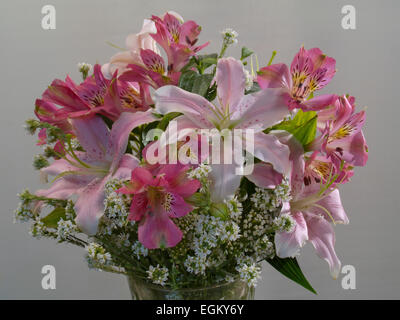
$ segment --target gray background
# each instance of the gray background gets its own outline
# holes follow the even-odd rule
[[[78,62],[103,63],[117,50],[105,44],[108,40],[123,47],[125,35],[139,31],[144,18],[170,10],[178,11],[186,20],[193,19],[203,26],[201,42],[211,40],[211,44],[204,52],[212,52],[220,49],[220,30],[230,26],[239,33],[239,46],[230,50],[227,55],[237,55],[242,44],[257,51],[261,65],[266,64],[273,49],[279,52],[274,62],[289,62],[302,44],[307,48],[318,47],[337,60],[338,73],[324,92],[349,93],[356,96],[358,108],[367,107],[367,121],[365,132],[370,151],[370,158],[366,167],[357,170],[352,182],[342,188],[342,198],[350,220],[350,226],[336,226],[337,241],[336,249],[342,263],[355,265],[357,290],[342,290],[340,276],[338,280],[331,280],[327,264],[316,256],[311,245],[305,247],[299,260],[305,273],[320,295],[315,296],[287,280],[269,266],[264,266],[262,282],[258,285],[256,295],[258,299],[296,298],[309,299],[373,299],[400,299],[399,193],[398,189],[399,131],[400,108],[399,103],[399,1],[265,1],[214,1],[198,0],[140,1],[106,0],[102,1],[2,0],[0,4],[0,100],[1,106],[0,129],[1,151],[0,278],[0,298],[5,299],[115,299],[130,298],[125,277],[88,270],[82,249],[67,245],[59,245],[53,240],[35,240],[28,235],[27,225],[13,224],[13,211],[17,204],[16,194],[26,187],[33,191],[40,186],[38,175],[31,166],[33,155],[39,152],[32,137],[26,135],[22,127],[24,120],[33,116],[34,101],[54,78],[63,78],[67,72],[75,79],[80,79],[75,67]],[[41,7],[46,4],[55,5],[57,14],[57,29],[48,31],[41,29]],[[45,291],[41,287],[41,267],[46,264],[55,265],[57,272],[57,289]],[[357,30],[343,30],[341,26],[341,7],[347,4],[353,4],[357,11]]]

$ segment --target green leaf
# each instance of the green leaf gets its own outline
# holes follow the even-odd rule
[[[58,226],[58,222],[60,219],[64,219],[65,221],[66,217],[65,208],[61,207],[57,207],[50,213],[45,217],[41,219],[41,222],[43,222],[45,226],[51,228],[55,228],[55,230]]]
[[[213,80],[213,75],[211,74],[205,74],[201,75],[198,75],[195,79],[193,83],[192,92],[195,93],[196,93],[202,96],[205,96],[210,85],[212,80]]]
[[[315,139],[317,122],[317,115],[315,111],[302,112],[304,111],[299,110],[298,111],[294,118],[290,120],[284,121],[275,126],[270,130],[284,130],[292,134],[302,145],[306,152],[307,145]]]
[[[313,288],[305,277],[296,259],[297,258],[285,258],[283,259],[276,256],[272,259],[266,259],[267,262],[271,264],[274,268],[287,277],[305,288],[315,294],[317,294],[314,288]]]
[[[245,59],[254,53],[254,52],[246,47],[242,47],[241,52],[241,56],[240,60],[244,60]]]
[[[196,71],[190,70],[183,73],[182,74],[179,80],[179,87],[187,91],[198,94],[205,97],[209,91],[210,85],[213,79],[213,74],[198,74]]]
[[[165,131],[170,121],[182,114],[178,112],[172,112],[167,114],[166,114],[159,123],[158,122],[157,128],[162,130]]]
[[[217,64],[218,59],[218,55],[217,53],[213,53],[213,54],[202,55],[198,55],[197,57],[199,68],[200,66],[203,71],[213,65]]]
[[[197,71],[189,70],[184,72],[183,72],[180,77],[178,86],[183,89],[187,91],[192,92],[193,85],[195,80],[198,75]]]

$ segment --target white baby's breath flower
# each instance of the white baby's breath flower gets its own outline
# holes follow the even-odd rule
[[[69,237],[67,236],[71,235],[75,234],[78,230],[77,226],[70,220],[66,220],[65,222],[62,218],[58,221],[57,228],[57,239],[60,241],[64,241]]]
[[[166,281],[168,280],[169,273],[168,268],[164,267],[160,267],[160,266],[158,263],[156,267],[155,267],[151,265],[150,266],[148,270],[146,271],[148,275],[148,279],[150,279],[154,284],[158,284],[159,285],[164,286]]]
[[[81,62],[77,64],[77,65],[79,72],[83,73],[87,73],[86,74],[90,72],[93,68],[93,66],[92,65],[88,63]]]
[[[275,218],[274,217],[273,223],[275,227],[278,232],[284,232],[289,233],[293,232],[294,229],[296,225],[296,221],[293,218],[289,213],[284,213]]]
[[[137,257],[138,261],[141,257],[146,257],[148,254],[148,249],[145,247],[143,245],[140,241],[136,241],[132,246],[131,248],[133,252]]]
[[[86,248],[87,253],[86,257],[88,264],[90,268],[96,268],[104,266],[108,266],[111,265],[112,261],[111,255],[99,244],[92,242],[87,245]]]
[[[223,40],[226,45],[230,45],[235,44],[238,42],[237,37],[238,37],[238,33],[231,28],[226,28],[221,32],[223,39]]]

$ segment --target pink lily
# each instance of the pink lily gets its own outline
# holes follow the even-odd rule
[[[43,169],[42,172],[56,177],[55,181],[49,189],[37,191],[37,195],[51,198],[66,199],[74,194],[78,196],[75,206],[75,210],[77,214],[76,223],[83,232],[92,235],[96,233],[99,219],[104,214],[104,187],[107,181],[112,178],[123,179],[129,179],[132,169],[138,166],[139,161],[132,155],[125,153],[130,133],[132,129],[142,124],[157,120],[149,112],[125,113],[114,123],[111,132],[99,116],[71,120],[77,139],[86,152],[74,152],[63,158],[55,161],[49,166]]]
[[[318,256],[328,262],[331,274],[335,278],[339,275],[341,264],[334,250],[335,236],[331,222],[347,224],[349,221],[341,203],[339,191],[331,185],[329,180],[326,184],[316,183],[313,179],[309,185],[304,184],[305,171],[307,172],[309,168],[305,168],[305,164],[302,146],[287,135],[280,137],[283,142],[289,145],[291,152],[290,156],[292,167],[290,178],[292,199],[288,202],[283,204],[281,214],[290,214],[296,224],[292,232],[277,232],[275,236],[275,245],[277,255],[282,258],[291,257],[298,255],[300,248],[308,241],[312,243]]]
[[[232,58],[225,58],[218,61],[216,75],[218,104],[213,104],[200,95],[191,93],[174,86],[165,86],[160,88],[155,92],[156,108],[159,113],[164,114],[171,112],[180,112],[184,114],[175,119],[180,130],[188,128],[193,129],[217,129],[221,131],[225,130],[242,129],[255,130],[254,139],[243,144],[245,148],[256,157],[262,161],[271,163],[276,170],[281,173],[286,172],[289,167],[289,149],[274,136],[261,132],[287,116],[288,110],[284,103],[282,89],[266,89],[254,94],[244,95],[246,78],[242,63]],[[241,176],[236,174],[236,164],[226,164],[212,164],[211,177],[213,181],[212,186],[212,201],[219,202],[233,195],[240,183]]]
[[[329,94],[322,95],[307,100],[315,91],[321,89],[327,85],[333,77],[335,73],[335,67],[336,61],[332,58],[327,56],[317,47],[306,51],[303,46],[296,55],[293,60],[290,67],[290,72],[287,65],[281,63],[268,66],[259,70],[257,80],[261,88],[285,88],[287,93],[287,104],[290,109],[300,108],[305,111],[314,110],[319,110],[333,103],[337,96]]]
[[[178,164],[174,165],[166,165],[159,167],[156,171],[141,167],[135,168],[132,172],[130,183],[119,190],[122,194],[134,194],[128,219],[139,222],[138,235],[139,240],[147,249],[153,249],[163,247],[173,247],[182,240],[182,231],[173,223],[172,218],[178,218],[184,216],[193,210],[193,207],[184,200],[189,197],[199,189],[200,185],[199,181],[192,179],[188,179],[186,174],[189,167]]]

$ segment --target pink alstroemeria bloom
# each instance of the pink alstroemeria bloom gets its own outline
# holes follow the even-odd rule
[[[145,18],[142,28],[140,32],[136,34],[132,34],[127,37],[125,43],[127,50],[122,52],[120,52],[111,57],[110,62],[103,65],[102,67],[102,71],[106,77],[110,79],[117,70],[119,76],[120,75],[128,70],[128,65],[141,63],[140,51],[142,49],[146,50],[147,49],[151,50],[157,53],[159,52],[157,48],[155,40],[150,35],[157,32],[155,24],[152,20],[146,19]]]
[[[354,166],[364,166],[368,159],[368,148],[362,130],[365,120],[365,110],[354,114],[355,106],[350,102],[354,102],[354,98],[347,99],[346,95],[337,98],[334,104],[334,108],[328,108],[331,113],[330,119],[326,111],[321,111],[322,119],[328,119],[325,123],[325,127],[322,131],[321,136],[317,141],[313,143],[313,148],[321,149],[330,157],[338,168],[343,160],[349,165]]]
[[[117,78],[115,72],[104,98],[103,112],[106,116],[114,121],[118,119],[123,112],[131,112],[144,111],[148,110],[153,102],[150,95],[148,85],[141,83],[124,81],[120,78]]]
[[[347,224],[349,221],[342,205],[340,197],[339,190],[331,186],[328,187],[330,180],[327,184],[317,183],[312,179],[308,185],[304,184],[305,173],[310,169],[305,168],[305,163],[302,146],[287,135],[280,139],[289,145],[291,152],[290,158],[292,165],[290,176],[291,192],[291,200],[283,205],[281,214],[290,214],[295,222],[295,226],[292,232],[277,232],[275,236],[275,244],[277,256],[282,258],[293,257],[299,254],[299,250],[308,241],[312,243],[318,256],[328,262],[331,274],[335,278],[339,275],[341,264],[334,250],[335,238],[334,230],[331,223],[340,223]]]
[[[179,130],[186,129],[216,129],[220,131],[238,129],[245,131],[249,129],[254,131],[254,140],[243,142],[243,148],[245,148],[257,158],[265,162],[271,163],[276,171],[282,173],[287,171],[289,167],[289,152],[288,147],[282,144],[275,136],[263,133],[263,130],[282,120],[288,113],[288,109],[285,104],[282,89],[265,89],[254,94],[244,95],[246,78],[242,62],[232,58],[222,58],[217,65],[216,76],[218,103],[214,104],[199,95],[188,92],[175,86],[165,86],[155,91],[156,109],[159,113],[164,114],[171,112],[180,112],[184,114],[176,118]],[[221,156],[221,164],[212,164],[212,170],[210,176],[213,181],[211,188],[212,201],[219,202],[233,196],[240,183],[241,176],[236,173],[237,165],[224,163]]]
[[[69,118],[75,118],[86,117],[98,113],[104,113],[104,97],[107,91],[110,81],[104,78],[99,65],[95,65],[93,76],[89,76],[79,85],[75,84],[71,78],[67,76],[65,82],[58,79],[54,80],[47,90],[43,93],[42,98],[36,100],[35,114],[40,120],[57,126],[63,129],[70,129]]]
[[[187,178],[187,171],[189,167],[178,164],[168,164],[157,168],[156,171],[141,167],[135,168],[132,172],[130,183],[119,190],[123,194],[133,194],[133,198],[128,219],[139,222],[138,235],[139,240],[147,249],[153,249],[163,247],[174,247],[182,238],[182,231],[175,225],[171,219],[184,216],[193,210],[193,207],[184,200],[195,193],[200,188],[200,182],[194,179]]]
[[[195,46],[198,40],[198,37],[201,31],[201,27],[195,22],[190,20],[190,21],[183,22],[183,18],[174,12],[168,12],[162,17],[152,16],[152,19],[155,23],[157,31],[151,35],[156,42],[165,50],[168,60],[168,71],[173,72],[179,72],[184,65],[188,62],[189,58],[208,45],[208,42],[199,46]]]
[[[177,85],[180,77],[182,67],[186,65],[190,57],[194,55],[209,43],[206,43],[200,46],[195,46],[199,34],[202,29],[193,21],[183,22],[183,18],[173,12],[168,12],[161,17],[153,16],[151,18],[157,31],[150,34],[153,39],[162,47],[166,54],[167,61],[165,61],[158,50],[142,48],[138,51],[140,58],[127,66],[131,69],[126,70],[120,78],[126,81],[144,83],[154,88],[158,88],[165,85]]]
[[[333,103],[336,98],[336,95],[329,94],[317,96],[307,100],[314,91],[321,89],[327,85],[333,77],[335,73],[335,67],[336,61],[332,58],[327,56],[317,47],[306,51],[303,46],[294,57],[289,70],[287,65],[282,63],[270,65],[259,70],[257,80],[261,88],[286,88],[288,96],[287,99],[287,104],[290,109],[300,108],[305,111],[314,110],[319,110]]]
[[[74,207],[77,214],[76,223],[83,232],[92,235],[96,233],[99,219],[104,214],[104,188],[107,181],[112,178],[123,179],[129,179],[132,169],[138,166],[139,161],[132,155],[125,153],[130,133],[133,128],[156,120],[149,110],[148,112],[125,113],[114,123],[111,132],[99,116],[71,120],[73,128],[80,145],[84,148],[85,152],[75,152],[77,158],[70,156],[54,161],[49,167],[43,168],[42,172],[49,175],[56,176],[56,180],[49,189],[36,191],[37,196],[44,196],[49,198],[66,199],[75,194],[78,197]]]
[[[353,167],[346,163],[342,164],[341,167],[336,166],[328,156],[322,154],[318,151],[315,151],[311,156],[306,159],[305,167],[304,180],[304,184],[307,186],[313,183],[320,183],[324,184],[330,181],[335,176],[335,182],[333,182],[332,187],[339,184],[347,183],[354,173],[353,171]]]

